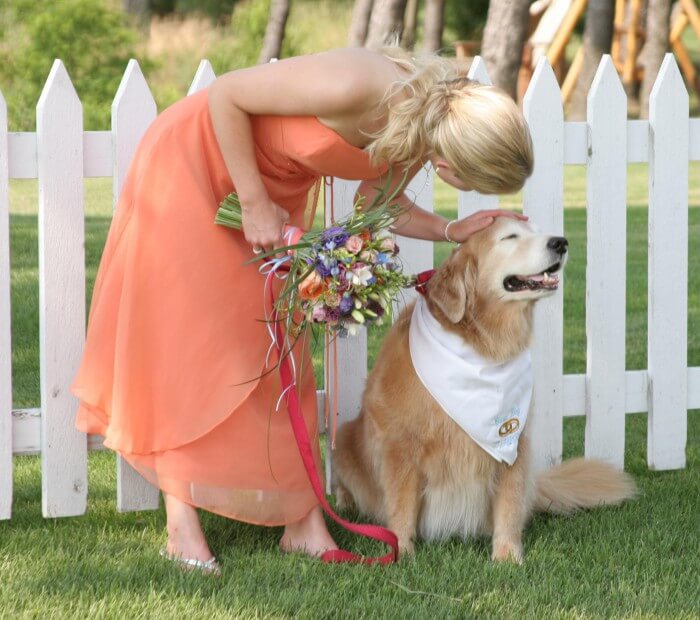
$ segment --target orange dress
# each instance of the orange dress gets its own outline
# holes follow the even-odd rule
[[[275,410],[282,390],[278,371],[265,372],[270,338],[263,320],[264,280],[256,264],[245,264],[254,254],[241,232],[213,224],[218,204],[233,188],[211,124],[206,90],[181,100],[162,113],[145,133],[133,160],[112,222],[95,283],[83,359],[71,390],[80,400],[76,424],[81,431],[105,435],[105,446],[117,451],[152,484],[190,504],[240,520],[275,526],[299,520],[317,503],[296,447],[284,402]],[[309,195],[323,175],[354,179],[374,178],[385,170],[371,167],[367,153],[348,143],[313,117],[255,116],[251,118],[257,164],[271,199],[290,212],[290,223],[307,229]],[[308,343],[296,353],[300,397],[310,437],[318,438],[315,386]],[[315,440],[317,464],[321,460]]]

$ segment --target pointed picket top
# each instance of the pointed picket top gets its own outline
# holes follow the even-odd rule
[[[130,59],[114,98],[111,110],[113,118],[125,106],[150,104],[155,111],[156,105],[144,75],[137,60]]]
[[[146,130],[157,114],[156,104],[139,64],[135,59],[130,59],[112,104],[112,126],[114,157],[113,164],[113,196],[115,207],[130,162],[137,145]]]
[[[50,72],[40,96],[37,105],[37,114],[38,118],[42,116],[46,113],[47,108],[56,102],[61,101],[61,106],[65,106],[67,102],[74,101],[80,105],[79,98],[64,64],[60,59],[55,59]]]
[[[686,115],[689,102],[689,95],[673,54],[668,52],[664,58],[656,80],[650,94],[649,105],[649,109],[650,121],[653,114],[657,113],[657,107],[661,105],[683,112],[684,108]]]
[[[549,103],[555,93],[559,99],[560,105],[557,107],[561,108],[561,92],[554,72],[546,57],[542,57],[538,62],[523,100],[523,107],[526,116],[534,111],[533,107],[545,102],[550,109]]]
[[[205,59],[202,59],[187,93],[189,95],[193,94],[207,87],[216,79],[216,75],[209,60]]]
[[[473,60],[467,75],[469,79],[475,80],[482,84],[488,85],[492,85],[492,82],[488,73],[485,62],[481,56],[476,56]]]
[[[587,101],[589,117],[590,121],[591,113],[596,114],[601,114],[610,111],[611,106],[615,106],[613,115],[618,116],[620,106],[625,106],[625,116],[626,114],[626,96],[617,71],[610,55],[605,53],[602,58],[595,75],[589,92]]]

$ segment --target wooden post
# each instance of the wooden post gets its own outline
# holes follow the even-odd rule
[[[587,4],[587,0],[575,0],[566,15],[558,31],[547,52],[547,58],[551,66],[556,66],[563,55],[567,44],[575,27]]]

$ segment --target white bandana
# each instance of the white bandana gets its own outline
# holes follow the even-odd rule
[[[458,335],[444,329],[430,312],[424,298],[418,298],[412,315],[409,333],[409,348],[414,368],[422,383],[442,408],[475,442],[495,459],[512,465],[516,461],[518,440],[524,428],[531,400],[533,381],[530,352],[526,350],[516,358],[504,363],[496,363],[481,356]]]

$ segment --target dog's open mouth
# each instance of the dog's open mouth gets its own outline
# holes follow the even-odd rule
[[[557,273],[561,266],[560,262],[556,262],[538,274],[534,275],[514,275],[506,277],[503,283],[505,289],[510,292],[516,292],[524,290],[557,290],[559,283],[559,277]]]

